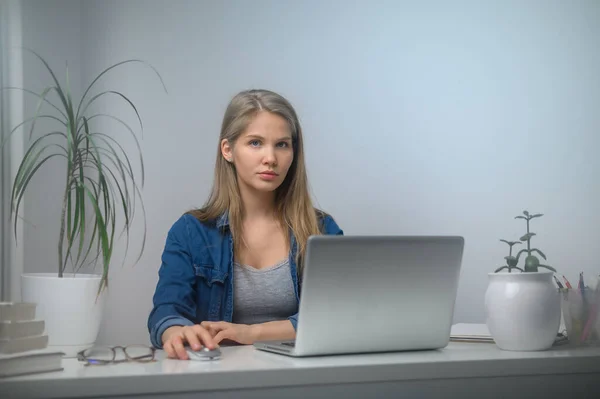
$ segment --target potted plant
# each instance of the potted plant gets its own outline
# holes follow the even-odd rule
[[[546,255],[540,250],[536,248],[531,248],[531,240],[535,235],[530,229],[530,220],[544,216],[540,214],[532,214],[523,210],[523,214],[514,218],[526,220],[527,233],[517,241],[500,240],[510,246],[509,253],[505,258],[507,264],[499,267],[493,273],[489,273],[489,284],[485,294],[486,322],[491,334],[499,348],[506,350],[528,351],[549,349],[553,344],[559,329],[561,313],[559,292],[553,281],[553,274],[556,270],[549,265],[541,264],[539,259],[534,253],[546,260]],[[521,249],[515,257],[512,253],[513,246],[527,242],[527,248]],[[519,261],[523,254],[527,254],[523,268],[518,267]]]
[[[22,301],[37,303],[37,317],[45,321],[48,346],[61,350],[69,357],[75,356],[78,351],[93,346],[97,337],[102,318],[115,240],[124,235],[126,245],[124,263],[129,243],[129,235],[136,207],[141,207],[143,215],[143,236],[137,262],[143,253],[146,233],[145,214],[141,192],[144,182],[144,164],[139,142],[133,129],[123,120],[105,113],[90,114],[93,104],[103,97],[111,97],[126,104],[134,112],[143,132],[141,117],[133,102],[119,91],[108,90],[92,95],[91,90],[99,79],[114,68],[133,62],[146,64],[162,79],[155,69],[141,60],[126,60],[108,67],[95,77],[77,102],[73,102],[69,84],[68,67],[62,84],[46,61],[34,51],[29,50],[42,62],[52,81],[41,93],[14,87],[39,98],[34,116],[26,119],[13,128],[2,145],[24,125],[29,124],[29,142],[15,177],[11,193],[11,212],[16,232],[21,202],[33,176],[50,161],[60,159],[66,160],[64,174],[56,179],[63,182],[62,211],[58,220],[59,238],[56,253],[47,259],[54,259],[56,273],[24,273],[21,279]],[[140,178],[134,172],[130,157],[113,132],[99,130],[97,122],[103,119],[110,119],[117,122],[133,139],[137,147],[140,170]],[[34,125],[40,120],[47,120],[60,127],[33,139]],[[102,273],[82,273],[82,266],[102,265]],[[114,236],[118,225],[124,225],[119,237]],[[51,108],[51,112],[41,112],[44,105]]]

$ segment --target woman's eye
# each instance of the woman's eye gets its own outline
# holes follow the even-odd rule
[[[276,146],[280,147],[285,148],[289,147],[289,144],[286,142],[281,142]]]
[[[260,145],[260,142],[257,140],[252,140],[248,143],[252,146],[256,146]]]

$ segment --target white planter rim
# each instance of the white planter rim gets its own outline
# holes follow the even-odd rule
[[[548,271],[528,272],[518,272],[520,271],[508,273],[509,272],[492,272],[488,273],[488,276],[507,277],[524,276],[531,277],[550,274],[551,275],[555,273],[549,270]]]

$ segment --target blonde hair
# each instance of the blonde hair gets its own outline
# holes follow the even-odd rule
[[[292,137],[293,161],[283,182],[275,191],[276,215],[285,231],[288,245],[292,246],[290,232],[294,235],[297,246],[296,261],[300,270],[302,266],[302,260],[309,236],[322,234],[318,218],[325,213],[314,208],[309,194],[304,155],[302,131],[296,112],[290,103],[279,94],[266,90],[249,90],[240,92],[230,101],[223,118],[215,166],[213,187],[210,196],[203,207],[188,212],[202,222],[214,221],[227,211],[236,254],[243,242],[243,208],[234,166],[222,156],[220,144],[223,139],[227,139],[232,146],[257,114],[263,110],[283,117],[287,121]]]

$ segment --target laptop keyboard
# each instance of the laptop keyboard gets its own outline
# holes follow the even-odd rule
[[[290,341],[288,342],[282,342],[282,345],[293,347],[295,347],[295,343],[294,341]]]

